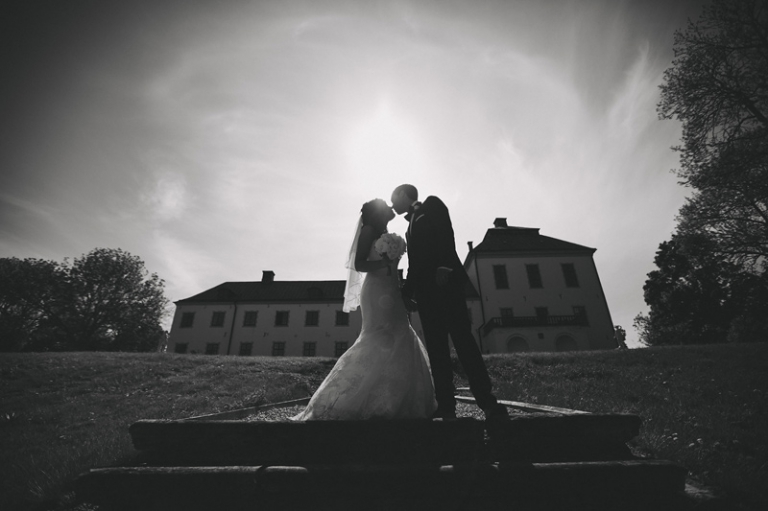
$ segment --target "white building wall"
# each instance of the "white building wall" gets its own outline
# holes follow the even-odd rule
[[[336,312],[341,310],[341,304],[261,304],[257,306],[240,305],[238,313],[231,354],[236,355],[240,353],[240,344],[249,342],[253,344],[252,356],[273,356],[273,342],[285,342],[284,356],[304,356],[304,343],[315,343],[315,356],[335,356],[336,342],[345,342],[349,348],[358,337],[361,327],[361,317],[359,311],[349,314],[349,326],[336,325]],[[243,319],[247,310],[257,310],[257,323],[255,327],[243,326]],[[275,324],[277,311],[289,311],[289,321],[287,326],[279,326]],[[306,311],[318,311],[318,326],[306,325]]]
[[[348,347],[356,340],[361,328],[361,318],[359,310],[349,314],[349,326],[336,326],[336,311],[341,311],[341,304],[258,304],[238,303],[236,315],[233,322],[234,303],[228,304],[178,304],[176,310],[169,340],[168,350],[173,352],[178,343],[187,343],[187,353],[205,353],[207,343],[219,343],[218,354],[239,355],[242,343],[252,343],[251,356],[273,356],[273,342],[284,342],[284,356],[303,356],[305,342],[315,342],[315,356],[335,356],[336,342],[346,342]],[[211,327],[211,318],[214,311],[225,311],[225,318],[223,327]],[[279,326],[274,323],[277,311],[289,311],[288,326]],[[194,326],[181,328],[181,319],[184,312],[195,312]],[[306,312],[308,311],[318,311],[318,326],[305,326]],[[256,326],[244,326],[244,319],[247,311],[257,311]]]
[[[519,336],[525,339],[531,351],[555,351],[557,337],[567,335],[574,339],[580,350],[614,348],[613,326],[596,269],[591,255],[543,255],[481,257],[473,259],[468,271],[471,280],[482,297],[486,321],[492,318],[501,316],[501,308],[512,308],[515,317],[536,316],[536,307],[546,307],[550,316],[569,316],[574,314],[574,306],[585,307],[590,326],[504,327],[492,329],[482,340],[484,353],[507,353],[507,342],[511,337]],[[505,265],[510,289],[496,289],[493,265]],[[525,267],[530,264],[538,264],[543,287],[531,289]],[[562,263],[574,264],[579,286],[572,288],[566,287]],[[479,260],[479,273],[476,267]]]
[[[273,342],[285,342],[284,356],[304,356],[304,342],[315,342],[315,356],[332,357],[336,355],[336,342],[346,342],[350,348],[360,334],[362,318],[359,310],[349,314],[349,326],[336,326],[336,311],[341,311],[341,304],[258,304],[238,303],[234,324],[232,315],[235,310],[234,303],[215,304],[177,304],[168,341],[168,352],[174,352],[177,344],[186,344],[186,353],[205,354],[208,343],[219,343],[217,354],[240,355],[242,343],[252,343],[251,356],[273,356]],[[477,330],[481,324],[480,300],[469,300],[468,305],[475,338],[480,339]],[[418,312],[410,315],[411,325],[423,341],[424,336]],[[305,326],[306,310],[319,311],[318,326]],[[289,311],[289,321],[287,326],[275,326],[276,311]],[[181,327],[182,314],[192,311],[195,315],[192,327]],[[213,312],[225,312],[223,327],[211,326]],[[256,326],[244,326],[246,311],[257,311]]]
[[[219,354],[225,354],[229,335],[234,305],[230,304],[213,304],[177,305],[172,324],[168,342],[168,351],[173,352],[176,344],[187,343],[187,353],[205,353],[207,343],[219,343]],[[210,327],[213,313],[224,310],[225,314],[223,327]],[[181,327],[183,313],[194,313],[194,320],[191,327]]]

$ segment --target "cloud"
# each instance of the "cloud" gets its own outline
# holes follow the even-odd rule
[[[611,131],[616,136],[620,135],[627,139],[637,137],[652,124],[657,124],[658,120],[655,111],[655,106],[659,98],[659,88],[663,70],[652,68],[649,61],[650,44],[645,40],[638,48],[638,53],[634,61],[626,72],[624,81],[617,93],[610,107],[608,118]]]
[[[183,176],[177,173],[167,173],[159,177],[156,182],[154,190],[147,196],[144,197],[144,202],[152,209],[154,217],[160,222],[164,222],[177,219],[182,218],[187,209],[188,194],[186,182]]]

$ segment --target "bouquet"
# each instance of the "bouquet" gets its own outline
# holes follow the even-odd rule
[[[384,233],[374,244],[374,249],[380,256],[388,258],[393,261],[399,259],[406,251],[406,243],[404,239],[395,233]],[[391,275],[391,266],[389,266],[387,275]]]

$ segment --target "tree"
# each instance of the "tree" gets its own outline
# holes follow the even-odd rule
[[[682,145],[675,148],[681,155],[681,168],[677,171],[682,183],[697,190],[681,211],[679,219],[684,230],[707,233],[715,239],[724,256],[735,262],[756,268],[768,255],[768,4],[760,0],[716,0],[704,10],[698,22],[689,21],[687,29],[675,33],[674,59],[671,67],[665,71],[658,111],[660,118],[681,120],[683,129]]]
[[[728,304],[730,293],[730,281],[738,272],[738,267],[719,258],[713,250],[713,241],[702,235],[682,236],[674,235],[671,241],[661,243],[654,261],[659,269],[649,273],[644,288],[644,297],[651,310],[646,318],[636,318],[635,326],[640,329],[641,340],[649,345],[668,344],[691,344],[724,342],[730,323]]]
[[[156,274],[149,275],[141,259],[119,249],[98,248],[68,264],[29,259],[22,261],[14,258],[1,260],[0,268],[4,291],[0,296],[0,325],[13,341],[4,344],[4,350],[97,350],[148,351],[157,349],[165,334],[161,326],[168,302],[163,293],[164,283]]]
[[[75,259],[69,271],[69,293],[68,302],[72,308],[66,330],[69,346],[73,349],[83,350],[102,349],[128,351],[145,351],[158,343],[162,332],[160,325],[168,301],[163,294],[164,282],[155,274],[149,275],[141,259],[119,249],[97,248],[81,258]]]
[[[614,331],[615,339],[617,343],[617,349],[627,349],[626,342],[625,344],[626,336],[626,331],[623,327],[619,325],[614,325]]]
[[[768,252],[768,223],[762,217],[756,201],[752,201],[748,195],[755,195],[747,183],[735,183],[718,187],[709,187],[696,192],[688,199],[679,212],[677,232],[682,235],[702,234],[713,240],[721,257],[739,264],[746,269],[758,271]],[[739,185],[744,189],[738,190]]]
[[[723,259],[719,254],[715,240],[703,233],[676,233],[670,241],[661,243],[654,262],[659,269],[649,273],[644,288],[645,300],[650,309],[648,316],[638,315],[633,324],[640,334],[640,340],[647,345],[768,341],[768,318],[765,313],[768,308],[768,270],[758,274],[746,271],[740,265]]]
[[[0,351],[18,351],[46,344],[41,338],[54,339],[52,332],[55,321],[57,299],[65,285],[66,275],[65,269],[59,264],[51,261],[30,258],[22,260],[15,258],[1,258],[0,263]]]
[[[728,342],[747,342],[768,341],[768,295],[768,271],[764,271],[760,276],[745,272],[738,274],[732,283],[732,297],[729,306],[732,317],[727,336]]]

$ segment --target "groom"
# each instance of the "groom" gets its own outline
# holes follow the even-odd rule
[[[509,417],[505,407],[499,404],[491,391],[491,382],[479,349],[471,332],[471,327],[464,291],[468,278],[455,249],[454,235],[448,209],[438,197],[430,196],[422,203],[418,201],[418,191],[413,185],[403,184],[394,189],[391,198],[394,211],[398,214],[408,213],[405,218],[409,221],[407,234],[409,265],[407,279],[403,286],[403,297],[409,310],[418,308],[433,376],[438,407],[435,417],[450,420],[456,418],[452,363],[450,357],[449,334],[457,355],[467,375],[471,390],[479,407],[485,412],[486,420],[503,420]]]

